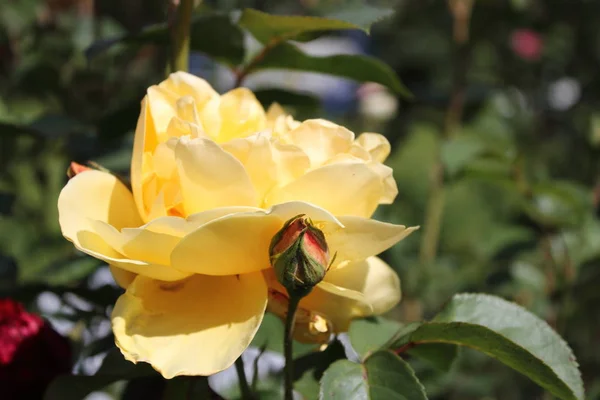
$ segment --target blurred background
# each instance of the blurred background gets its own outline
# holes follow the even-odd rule
[[[394,7],[396,13],[374,25],[370,37],[358,31],[324,35],[300,46],[310,55],[365,54],[377,57],[392,67],[414,98],[399,97],[382,86],[311,73],[269,70],[250,75],[244,85],[262,91],[266,105],[275,98],[289,108],[297,118],[324,117],[347,126],[356,133],[372,131],[387,135],[393,149],[387,165],[393,166],[400,193],[395,203],[377,210],[377,219],[408,225],[422,225],[420,230],[383,255],[402,277],[403,301],[389,316],[403,322],[429,318],[456,292],[492,292],[522,305],[552,325],[572,347],[582,368],[588,399],[600,399],[600,157],[600,2],[589,0],[404,0],[369,2],[352,0],[254,1],[205,1],[204,6],[226,13],[246,6],[276,14],[333,16],[350,9],[371,12],[373,7]],[[105,264],[79,253],[61,236],[56,205],[70,161],[98,163],[116,173],[128,175],[133,133],[145,88],[164,79],[167,54],[162,47],[140,41],[114,41],[166,20],[168,9],[166,0],[3,0],[0,6],[0,297],[11,296],[48,319],[54,328],[72,342],[72,371],[92,375],[114,344],[107,317],[118,294]],[[465,349],[447,374],[419,360],[411,360],[431,399],[551,399],[534,384],[494,360]],[[190,70],[213,84],[221,93],[235,85],[232,71],[200,53],[192,54]],[[155,387],[141,378],[112,385],[106,393],[129,393]],[[258,46],[250,37],[242,38],[250,55]],[[95,392],[88,399],[108,399],[111,395]]]

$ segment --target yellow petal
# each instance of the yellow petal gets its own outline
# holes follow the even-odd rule
[[[249,345],[261,323],[267,300],[267,290],[261,273],[216,277],[195,275],[183,281],[166,284],[138,276],[116,303],[112,316],[113,331],[117,345],[127,359],[133,362],[148,362],[167,379],[180,375],[210,375],[228,368]]]
[[[371,219],[352,216],[339,216],[338,219],[345,228],[326,223],[322,228],[326,238],[331,253],[336,255],[336,265],[340,265],[344,262],[362,260],[368,257],[376,255],[386,250],[407,236],[419,227],[412,227],[408,228],[402,225],[396,225],[382,222]]]
[[[334,226],[341,227],[343,226],[339,220],[331,213],[327,210],[312,204],[300,201],[292,201],[289,202],[278,204],[272,207],[267,213],[271,215],[276,215],[284,222],[295,216],[302,214],[308,217],[318,226],[327,224],[328,228]]]
[[[151,86],[147,91],[146,100],[149,108],[149,112],[156,134],[158,142],[163,142],[168,138],[167,133],[167,129],[170,122],[173,117],[177,116],[176,103],[179,97],[177,93],[173,92],[164,86]]]
[[[297,146],[284,144],[278,141],[273,143],[273,158],[276,166],[277,176],[277,183],[280,185],[285,185],[304,174],[310,167],[310,161],[307,155]]]
[[[147,220],[146,207],[150,207],[150,205],[145,206],[144,201],[143,186],[144,176],[148,173],[146,164],[144,163],[145,155],[153,153],[158,141],[149,110],[148,99],[146,98],[142,101],[141,108],[141,112],[137,122],[135,134],[131,165],[131,179],[132,191],[139,214],[143,220]]]
[[[175,149],[175,155],[177,162],[184,208],[187,215],[213,208],[231,206],[253,206],[257,204],[257,196],[249,177],[241,163],[211,140],[199,138],[193,139],[181,137]]]
[[[266,118],[264,109],[253,93],[249,90],[245,88],[236,88],[221,96],[219,107],[219,114],[221,118],[221,122],[220,131],[217,140],[220,142],[225,142],[235,138],[245,137],[263,130],[266,126]]]
[[[223,144],[223,149],[231,154],[242,163],[252,182],[261,202],[270,189],[277,185],[284,185],[303,174],[309,167],[310,163],[308,158],[302,150],[292,145],[283,145],[277,142],[273,142],[266,134],[257,134],[249,137],[236,139]]]
[[[364,299],[372,308],[374,315],[382,314],[392,309],[395,305],[399,303],[401,297],[400,280],[398,276],[392,268],[378,257],[370,257],[365,260],[358,261],[350,263],[343,268],[333,269],[326,274],[324,281],[339,287],[361,293]]]
[[[129,259],[138,260],[160,265],[169,266],[171,253],[174,248],[179,242],[183,236],[184,226],[186,222],[183,218],[173,217],[161,217],[139,228],[125,228],[120,232],[111,226],[100,221],[94,221],[94,226],[96,231],[109,245]]]
[[[393,170],[389,167],[383,164],[379,163],[372,162],[368,164],[371,169],[380,176],[383,187],[383,191],[382,196],[380,199],[379,204],[392,204],[396,197],[398,193],[398,188],[395,180],[393,174]]]
[[[180,270],[209,275],[232,275],[257,271],[269,267],[269,260],[268,247],[271,239],[282,226],[282,222],[279,217],[272,215],[267,215],[263,213],[241,213],[218,219],[205,225],[183,238],[172,254],[171,265]]]
[[[271,189],[277,182],[277,167],[273,158],[273,150],[271,144],[270,139],[264,135],[259,134],[246,138],[239,138],[223,144],[223,149],[231,154],[242,163],[251,180],[259,199],[263,198],[267,191]]]
[[[174,176],[176,169],[176,163],[174,151],[177,143],[177,138],[171,138],[165,142],[158,144],[154,151],[152,159],[153,170],[160,179],[169,180]]]
[[[353,215],[370,217],[375,210],[382,196],[383,190],[381,179],[374,171],[365,164],[360,162],[341,162],[343,163],[330,164],[310,171],[296,180],[285,186],[273,189],[265,200],[265,205],[271,205],[296,200],[312,203],[327,210],[335,215]]]
[[[203,79],[187,72],[179,71],[169,75],[168,79],[160,83],[159,86],[166,89],[180,97],[188,96],[193,99],[194,103],[198,110],[202,109],[206,103],[214,98],[219,96],[217,92],[213,89],[209,83]]]
[[[370,153],[373,160],[382,163],[390,155],[391,147],[389,141],[382,135],[375,133],[363,133],[357,137],[357,143]]]
[[[178,281],[190,275],[189,273],[181,272],[167,266],[127,258],[118,252],[105,241],[99,234],[88,231],[82,231],[78,233],[78,238],[80,245],[76,247],[80,250],[115,267],[128,271],[134,274],[164,281]]]
[[[117,229],[128,227],[137,227],[141,225],[142,221],[137,211],[131,192],[114,175],[96,170],[88,170],[73,177],[62,190],[58,200],[59,222],[63,235],[75,244],[79,246],[78,233],[82,231],[96,232],[90,222],[92,220],[99,220],[111,225]]]
[[[121,288],[126,289],[133,281],[137,275],[134,273],[115,266],[109,265],[110,271],[115,281]]]
[[[313,168],[321,165],[338,154],[347,152],[350,148],[354,139],[354,134],[345,128],[325,120],[318,119],[305,121],[284,136],[286,140],[302,149],[309,157]]]
[[[131,192],[116,178],[112,174],[91,170],[79,174],[70,180],[61,193],[58,203],[59,213],[59,221],[64,236],[73,242],[78,249],[115,267],[121,268],[135,274],[140,274],[163,280],[178,280],[190,275],[164,266],[126,257],[109,244],[102,235],[106,232],[97,230],[98,226],[103,226],[110,230],[118,233],[121,229],[140,226],[142,222],[137,213]]]
[[[278,118],[283,117],[287,117],[287,114],[283,108],[279,103],[275,102],[269,106],[269,107],[266,114],[267,123],[269,124],[273,124]]]
[[[269,246],[272,238],[289,218],[303,213],[318,223],[326,223],[330,226],[341,226],[338,220],[328,212],[312,205],[300,202],[292,202],[275,206],[269,211],[242,212],[235,214],[230,214],[207,223],[201,226],[195,231],[185,236],[173,251],[171,259],[171,265],[179,270],[208,275],[231,275],[252,272],[270,268],[269,255]]]

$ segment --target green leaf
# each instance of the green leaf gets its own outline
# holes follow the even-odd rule
[[[307,55],[294,45],[285,43],[275,47],[251,67],[250,71],[269,69],[283,69],[313,72],[328,74],[346,78],[361,82],[375,82],[385,86],[397,93],[407,96],[411,96],[407,89],[403,86],[392,68],[376,58],[362,55],[338,55],[319,57]]]
[[[432,322],[412,325],[400,332],[389,342],[389,347],[398,349],[408,345],[418,345],[422,343],[445,343],[466,346],[480,351],[502,362],[528,377],[553,394],[562,399],[579,400],[584,398],[583,385],[576,360],[571,350],[561,337],[550,328],[547,323],[515,304],[493,296],[476,294],[461,294],[455,296],[443,310]]]
[[[227,14],[213,14],[194,15],[191,23],[190,46],[191,50],[201,52],[227,65],[234,66],[241,64],[245,53],[243,33],[239,27],[233,23]],[[165,22],[147,27],[138,33],[101,41],[95,43],[86,50],[86,57],[91,58],[117,44],[133,45],[138,44],[152,44],[168,46],[170,42],[169,29]]]
[[[361,358],[366,358],[371,353],[384,348],[389,341],[399,330],[403,329],[404,325],[398,322],[380,317],[368,317],[370,318],[356,319],[351,324],[348,333],[352,347],[359,354]],[[435,367],[443,371],[448,371],[451,367],[457,355],[458,349],[456,346],[446,344],[435,343],[431,344],[424,344],[406,351],[409,355],[426,360]]]
[[[103,388],[115,382],[122,380],[128,380],[140,377],[151,376],[157,374],[148,364],[142,363],[136,365],[124,359],[119,350],[115,349],[108,353],[97,373],[92,376],[64,375],[60,376],[53,381],[45,393],[44,400],[80,400],[86,397],[89,393]]]
[[[352,322],[349,329],[348,334],[352,347],[359,355],[362,359],[369,354],[380,349],[402,328],[403,324],[395,321],[378,317],[371,317],[369,318],[357,319]]]
[[[427,398],[423,387],[416,377],[410,366],[398,356],[388,351],[379,351],[368,357],[362,365],[345,360],[336,361],[325,373],[321,381],[321,387],[319,395],[319,399],[336,400],[357,399],[386,400],[391,399],[414,400],[426,400]]]
[[[479,156],[485,149],[484,143],[475,136],[463,135],[444,143],[441,149],[441,158],[446,169],[449,175],[453,176],[460,172],[464,167]]]
[[[273,103],[278,103],[283,106],[287,106],[297,108],[301,108],[314,109],[318,108],[320,104],[318,99],[312,95],[291,92],[279,89],[263,89],[257,90],[254,93],[257,98],[266,109]]]
[[[570,182],[554,181],[535,185],[532,189],[533,197],[531,203],[525,204],[525,210],[533,220],[545,226],[551,227],[568,225],[569,226],[576,226],[584,222],[585,214],[591,207],[591,193],[586,189]]]
[[[251,9],[245,9],[242,14],[238,23],[242,27],[249,31],[257,40],[264,44],[274,41],[297,40],[310,40],[314,38],[310,33],[336,30],[361,29],[368,32],[369,22],[364,20],[362,26],[346,21],[326,18],[307,16],[289,16],[273,15]]]
[[[331,13],[329,13],[325,16],[328,18],[340,20],[348,22],[360,27],[367,32],[369,32],[372,25],[384,19],[391,17],[395,11],[389,8],[377,7],[361,2],[354,7],[350,6],[345,6],[338,11]]]

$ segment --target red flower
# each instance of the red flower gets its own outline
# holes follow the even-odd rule
[[[44,320],[40,316],[26,312],[22,305],[11,299],[0,299],[0,386],[2,390],[0,395],[1,399],[41,399],[48,385],[57,375],[70,372],[71,368],[71,350],[68,340],[60,335]]]
[[[513,31],[511,37],[511,47],[516,54],[523,59],[529,61],[536,61],[541,57],[543,46],[543,41],[539,33],[528,29],[520,29]]]

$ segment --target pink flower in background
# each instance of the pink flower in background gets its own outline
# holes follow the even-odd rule
[[[38,315],[26,312],[21,304],[11,299],[0,299],[0,386],[2,390],[1,399],[40,399],[49,384],[57,375],[70,372],[71,368],[71,350],[68,340],[53,330],[51,326]]]
[[[543,45],[543,41],[540,34],[530,29],[516,29],[511,36],[511,49],[521,58],[528,61],[537,61],[541,56]]]

